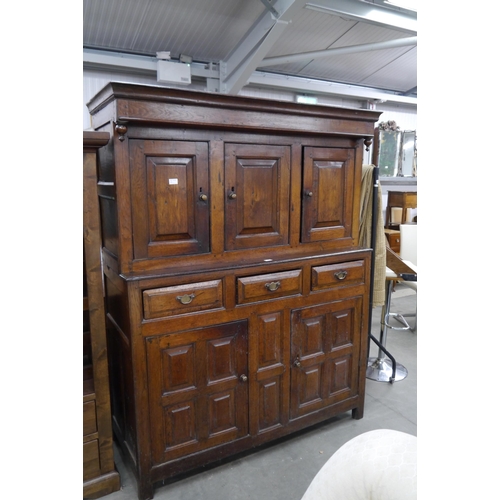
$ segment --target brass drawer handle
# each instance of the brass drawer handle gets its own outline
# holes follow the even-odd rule
[[[336,273],[333,275],[339,280],[344,280],[347,276],[348,272],[344,270]]]
[[[277,282],[273,282],[267,283],[265,285],[266,289],[270,291],[277,291],[281,284],[280,281],[275,281]]]
[[[206,201],[208,200],[208,196],[206,194],[202,193],[201,195],[200,193],[199,199],[202,201]]]
[[[177,296],[176,298],[181,304],[185,305],[190,304],[195,297],[195,295],[194,293],[189,295],[187,294],[186,294],[182,296]]]

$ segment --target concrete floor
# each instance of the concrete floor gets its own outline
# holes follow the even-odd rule
[[[408,369],[408,377],[392,384],[367,379],[364,417],[359,420],[351,419],[351,412],[342,415],[329,422],[291,436],[277,443],[264,447],[228,462],[205,470],[165,485],[158,485],[155,490],[154,500],[300,500],[314,476],[335,451],[352,438],[367,431],[385,428],[417,435],[417,333],[389,330],[386,346],[397,361]],[[121,490],[106,496],[105,500],[137,500],[135,478],[123,463],[117,448],[115,454],[116,465],[120,474],[122,486]],[[393,296],[391,310],[397,312],[415,311],[416,293],[398,284]],[[380,319],[381,307],[373,309],[372,324],[372,333],[378,340],[380,332]],[[378,356],[378,347],[371,341],[370,356]]]

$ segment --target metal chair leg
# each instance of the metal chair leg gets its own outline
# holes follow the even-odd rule
[[[395,358],[385,348],[387,336],[388,320],[390,308],[392,291],[392,280],[386,280],[386,298],[384,306],[382,307],[381,320],[381,329],[380,342],[375,342],[379,347],[378,357],[373,357],[368,359],[368,364],[366,376],[371,380],[389,382],[391,383],[402,380],[408,375],[407,369],[402,365],[396,362]],[[387,353],[388,357],[384,357]]]

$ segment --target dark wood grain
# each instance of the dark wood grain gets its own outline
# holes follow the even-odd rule
[[[84,349],[83,426],[84,441],[83,450],[83,495],[87,498],[98,498],[120,488],[120,479],[114,463],[108,371],[105,317],[101,259],[101,235],[97,188],[97,149],[108,143],[110,134],[103,132],[84,132],[83,153],[83,193],[84,279],[85,283],[84,312],[88,317],[88,331],[84,331],[84,343],[91,348]],[[84,321],[84,330],[87,325]]]
[[[153,498],[155,483],[263,444],[351,410],[354,419],[363,416],[368,327],[371,251],[358,246],[360,187],[364,140],[372,138],[377,112],[320,106],[309,106],[180,90],[111,83],[89,103],[95,127],[112,133],[111,141],[98,151],[103,164],[98,181],[103,232],[103,254],[114,431],[124,458],[136,475],[139,500]]]

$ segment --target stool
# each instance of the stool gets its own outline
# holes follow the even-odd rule
[[[390,310],[393,282],[398,279],[397,275],[388,268],[386,268],[386,294],[385,303],[382,308],[381,319],[381,330],[380,341],[378,342],[379,350],[377,358],[373,357],[368,359],[368,363],[366,377],[372,380],[392,383],[398,381],[405,379],[408,374],[408,370],[402,365],[396,362],[396,361],[385,348],[388,328],[399,330],[406,330],[410,328],[406,321],[403,327],[395,327],[388,324],[389,319],[391,315]]]
[[[386,212],[386,223],[385,227],[388,228],[392,226],[407,222],[412,222],[407,220],[408,209],[417,208],[417,192],[410,192],[388,191],[388,196]],[[393,221],[391,215],[391,208],[402,208],[401,221]]]

